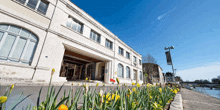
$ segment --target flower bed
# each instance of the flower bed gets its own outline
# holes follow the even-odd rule
[[[118,85],[115,90],[105,91],[101,90],[97,90],[100,92],[96,92],[99,85],[98,82],[95,89],[93,92],[87,84],[85,84],[75,92],[75,94],[72,93],[73,90],[69,90],[67,94],[63,93],[63,98],[57,104],[57,97],[59,94],[63,86],[61,86],[56,95],[55,92],[53,85],[51,88],[51,80],[50,81],[46,98],[43,102],[41,102],[40,97],[42,88],[40,89],[38,98],[36,106],[33,107],[29,106],[25,109],[32,110],[75,110],[79,109],[86,110],[100,110],[98,109],[107,110],[159,110],[168,109],[170,103],[179,89],[175,87],[166,86],[164,87],[156,86],[150,84],[144,85],[143,85],[132,83],[132,86],[128,87],[128,86],[124,84],[123,87],[120,84],[120,82],[117,78]],[[7,98],[10,94],[14,86],[14,85],[4,94],[5,95],[0,97],[0,106],[2,110],[4,110],[5,103],[7,100]],[[29,96],[28,96],[11,106],[12,110],[15,107]],[[80,99],[84,100],[83,101],[83,105],[79,108],[76,108],[80,105],[78,104]],[[52,70],[51,78],[52,80],[52,76],[55,71],[56,70]]]

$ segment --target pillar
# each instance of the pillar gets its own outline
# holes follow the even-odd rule
[[[111,69],[112,68],[111,65],[111,61],[107,61],[109,62],[105,62],[105,70],[104,83],[110,84],[108,83],[110,83],[110,79]]]

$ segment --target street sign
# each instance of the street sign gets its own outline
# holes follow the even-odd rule
[[[165,51],[167,61],[167,65],[172,65],[172,61],[170,52],[168,50],[166,53]]]

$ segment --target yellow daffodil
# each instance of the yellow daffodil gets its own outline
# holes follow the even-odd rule
[[[53,74],[54,74],[55,70],[53,67],[51,74],[51,78]]]
[[[132,92],[129,88],[128,90],[128,94],[131,95],[132,93]]]
[[[59,110],[68,110],[68,107],[66,105],[62,104],[61,104],[58,109]]]
[[[173,92],[174,93],[176,94],[177,92],[176,88]]]
[[[137,87],[140,87],[140,85],[141,84],[137,83]]]
[[[151,87],[153,86],[149,83],[145,86],[150,87]]]
[[[97,82],[96,87],[98,87],[99,83],[98,84]]]
[[[135,87],[131,89],[133,90],[131,91],[136,92],[136,88]]]
[[[116,100],[117,100],[121,97],[119,95],[116,95]]]
[[[152,96],[150,96],[150,99],[152,99]]]
[[[162,94],[162,88],[159,88],[159,90]]]
[[[173,92],[173,89],[170,89],[171,92]]]
[[[115,94],[112,94],[112,99],[110,100],[114,100]]]
[[[14,87],[14,84],[12,84],[10,90],[10,94],[13,89]]]
[[[88,78],[86,78],[86,80],[87,82]]]
[[[53,67],[52,72],[55,72],[55,69]]]
[[[119,84],[120,83],[118,78],[116,78],[117,83]]]
[[[0,104],[1,104],[7,101],[7,96],[0,96]]]
[[[107,100],[110,101],[111,101],[111,98],[109,96]]]
[[[132,83],[133,87],[135,84],[133,81]]]

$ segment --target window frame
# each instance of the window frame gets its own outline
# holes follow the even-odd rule
[[[13,62],[25,64],[31,65],[33,58],[35,54],[39,39],[34,33],[26,29],[16,25],[6,24],[0,24],[0,26],[2,25],[6,25],[7,27],[7,29],[4,29],[0,28],[0,32],[4,33],[0,40],[0,51],[1,51],[8,37],[9,38],[11,36],[15,37],[13,41],[11,41],[12,43],[10,47],[8,48],[10,49],[8,53],[8,55],[4,56],[0,56],[0,60],[3,61]],[[34,44],[32,48],[32,52],[28,59],[30,60],[26,60],[25,58],[25,54],[26,56],[28,51],[28,46],[29,48],[31,44]],[[19,51],[21,51],[19,56],[16,56],[19,58],[15,58],[15,56],[12,56],[16,54],[17,49],[23,49]],[[23,46],[19,48],[19,41],[22,41],[20,40],[24,40],[24,44]],[[18,33],[14,33],[11,29],[14,29],[12,28],[16,28],[20,31]],[[26,35],[28,32],[28,36],[24,35],[22,35],[22,32],[27,32]]]
[[[131,72],[130,69],[131,71],[130,67],[126,66],[126,78],[129,79],[131,78]],[[128,76],[130,77],[127,77],[127,75],[128,73],[129,75]],[[129,69],[129,74],[128,72]]]
[[[124,49],[119,46],[119,54],[123,56],[124,54]],[[121,50],[121,51],[120,52],[120,50]]]
[[[139,65],[143,64],[142,63],[141,59],[139,59]]]
[[[126,58],[130,59],[130,53],[126,51]],[[127,57],[127,55],[128,55],[128,56]]]
[[[118,63],[118,72],[117,70],[118,74],[117,72],[117,77],[122,78],[124,78],[124,66],[120,63]],[[122,72],[122,76],[119,76],[119,74],[120,70],[119,65],[123,68],[121,68]]]
[[[91,29],[90,35],[90,39],[91,39],[96,42],[99,43],[101,43],[101,34],[100,34],[95,31]],[[95,37],[94,39],[94,35],[95,33]]]
[[[135,63],[137,62],[137,58],[134,56],[133,55],[133,59]]]
[[[141,70],[140,73],[140,80],[143,80],[143,75]]]
[[[26,7],[30,8],[31,9],[44,15],[46,15],[49,5],[49,2],[46,0],[37,0],[37,2],[35,8],[31,7],[28,3],[30,3],[28,2],[32,0],[27,0],[24,2],[21,1],[23,0],[13,0],[17,2],[18,2]],[[47,6],[45,12],[41,11],[39,11],[39,8],[41,3],[47,4],[45,5]]]
[[[113,42],[106,38],[105,47],[109,48],[109,49],[113,50]],[[110,46],[107,45],[109,42]]]
[[[137,80],[137,71],[135,70],[133,70],[133,80]]]
[[[67,27],[74,31],[78,33],[83,34],[83,30],[84,24],[78,20],[71,16],[69,16],[67,22],[66,23],[66,27]],[[73,29],[73,25],[77,26],[75,27],[77,28]],[[80,28],[80,32],[78,32],[79,25],[80,27],[81,26]],[[69,22],[70,26],[68,24]]]

